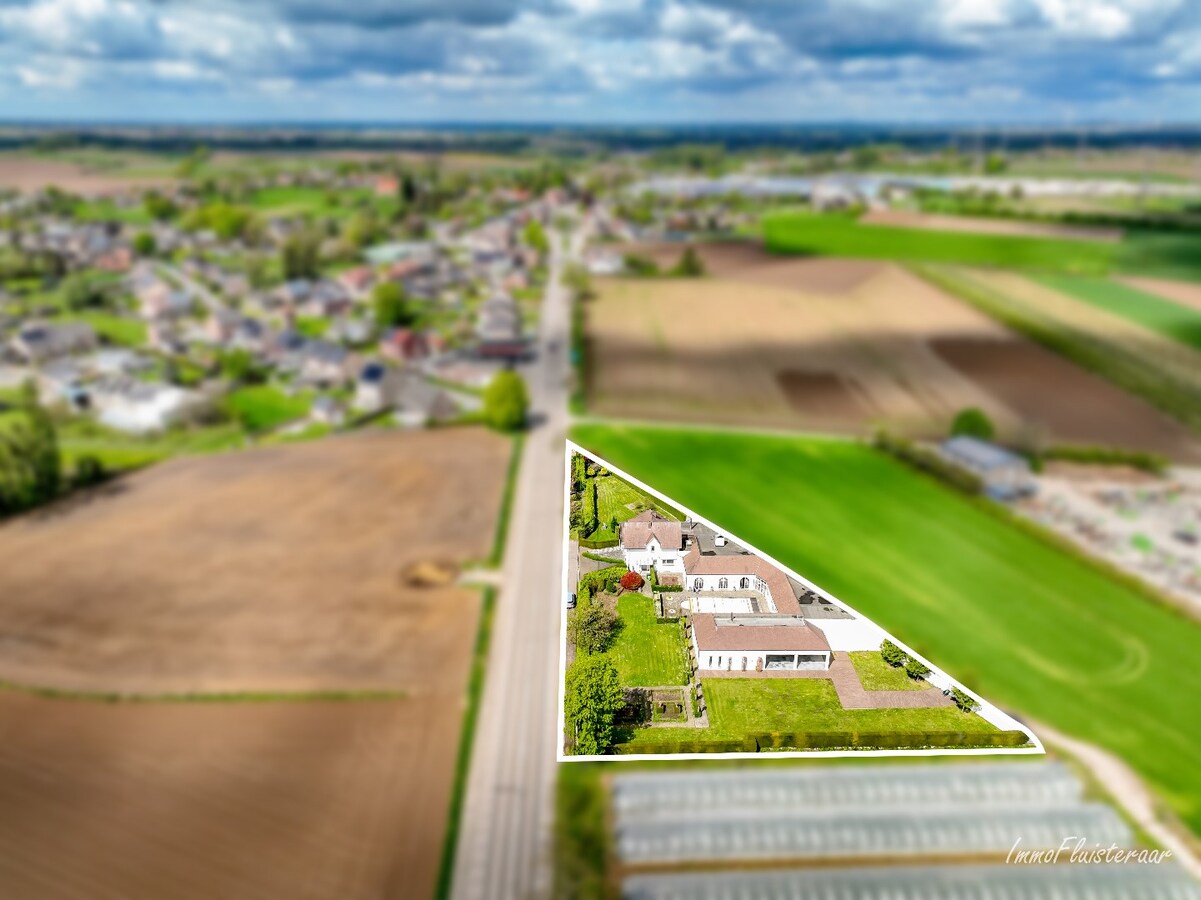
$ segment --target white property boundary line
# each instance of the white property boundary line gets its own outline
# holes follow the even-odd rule
[[[1041,741],[1031,729],[963,685],[885,630],[880,628],[896,645],[979,703],[981,716],[1004,730],[1020,730],[1027,734],[1034,746],[1027,748],[961,748],[850,750],[710,753],[583,755],[565,755],[564,750],[565,718],[565,685],[567,630],[567,611],[565,601],[568,589],[570,538],[570,507],[569,490],[572,454],[578,452],[635,486],[750,551],[852,615],[879,627],[877,623],[724,528],[719,526],[572,441],[567,439],[564,466],[564,489],[562,583],[559,605],[561,621],[556,757],[559,762],[724,759],[821,758],[902,757],[920,756],[1043,755],[1046,751]]]

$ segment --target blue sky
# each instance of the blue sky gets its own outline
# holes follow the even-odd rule
[[[881,121],[898,122],[1193,122],[1201,120],[1201,0],[594,0],[189,0],[0,0],[0,118],[121,121],[485,121],[605,123]]]

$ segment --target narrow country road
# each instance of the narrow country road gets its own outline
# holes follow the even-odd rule
[[[581,237],[577,232],[566,251],[559,234],[552,234],[550,276],[542,310],[536,359],[522,369],[530,391],[532,427],[527,436],[517,481],[485,683],[462,814],[452,890],[454,900],[525,900],[549,896],[551,889],[551,852],[556,764],[559,644],[562,595],[561,575],[564,460],[569,375],[569,295],[561,280],[564,259],[578,248]]]

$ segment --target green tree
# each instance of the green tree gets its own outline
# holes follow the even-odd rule
[[[281,252],[281,265],[285,280],[306,279],[316,279],[320,273],[320,256],[321,236],[315,232],[306,230],[289,236],[284,242]]]
[[[916,680],[922,680],[931,673],[931,670],[918,660],[910,657],[906,661],[904,665],[905,670],[909,678]]]
[[[219,361],[221,371],[224,377],[233,383],[241,385],[259,383],[265,380],[266,373],[250,352],[244,349],[233,349],[222,354]]]
[[[484,418],[492,427],[502,431],[516,431],[525,425],[528,405],[528,396],[525,383],[519,374],[511,370],[504,370],[494,376],[485,391],[483,403]]]
[[[542,224],[536,219],[531,219],[526,223],[523,234],[523,237],[526,244],[543,255],[549,253],[549,242]]]
[[[686,247],[672,271],[673,275],[680,277],[701,277],[704,273],[704,265],[692,244]]]
[[[80,272],[68,276],[63,282],[61,288],[61,294],[64,303],[69,310],[77,311],[92,307],[96,307],[104,305],[107,295],[104,284],[92,274]]]
[[[565,723],[574,738],[574,752],[579,755],[593,755],[601,753],[609,747],[612,741],[614,719],[624,704],[624,692],[616,669],[606,654],[580,656],[565,672]]]
[[[143,197],[143,208],[153,219],[161,221],[173,218],[178,213],[178,208],[174,202],[155,191],[149,191]]]
[[[155,238],[150,232],[142,231],[135,235],[132,242],[132,249],[140,256],[152,256],[156,253],[157,246]]]
[[[955,436],[969,436],[985,440],[991,440],[995,434],[994,424],[984,411],[978,408],[973,407],[962,410],[958,413],[952,423],[951,434]]]
[[[416,320],[416,312],[406,298],[402,285],[394,281],[385,281],[376,285],[372,294],[376,322],[382,328],[412,325]]]
[[[617,616],[601,603],[593,600],[573,611],[568,620],[568,639],[581,651],[587,653],[601,653],[608,648],[617,626]]]

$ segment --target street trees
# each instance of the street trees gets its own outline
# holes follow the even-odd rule
[[[376,322],[382,328],[411,325],[417,316],[405,297],[402,286],[394,281],[384,281],[374,287],[372,295]]]
[[[501,431],[516,431],[525,425],[528,405],[528,396],[525,383],[519,374],[511,370],[505,370],[496,374],[485,391],[483,405],[484,420],[494,428]]]
[[[574,737],[575,753],[582,755],[593,755],[601,753],[611,745],[614,719],[624,704],[624,692],[615,667],[606,654],[581,656],[567,668],[565,679],[565,718],[568,730]]]

